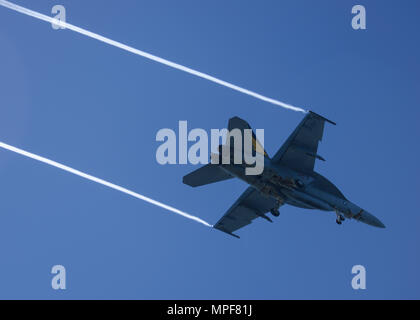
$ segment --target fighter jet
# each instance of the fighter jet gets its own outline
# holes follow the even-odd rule
[[[262,173],[258,175],[252,175],[246,174],[247,163],[236,164],[233,160],[227,163],[222,161],[222,150],[227,145],[219,145],[219,152],[220,160],[218,164],[210,163],[190,173],[183,177],[183,183],[193,187],[201,186],[230,179],[235,177],[247,183],[249,186],[218,222],[213,227],[232,236],[239,238],[234,232],[239,229],[250,224],[254,219],[259,218],[272,222],[271,218],[266,215],[269,211],[274,218],[280,215],[279,209],[282,205],[287,204],[301,208],[335,212],[337,224],[341,225],[345,219],[353,219],[380,228],[385,228],[384,224],[377,218],[347,199],[334,184],[314,170],[315,160],[325,161],[325,159],[317,153],[318,145],[322,139],[325,121],[334,125],[335,123],[313,112],[309,111],[301,122],[274,156],[270,158],[252,132],[253,146],[253,151],[263,153],[264,161],[264,167]],[[238,117],[234,117],[229,120],[228,127],[230,133],[234,128],[243,131],[251,128],[247,122]]]

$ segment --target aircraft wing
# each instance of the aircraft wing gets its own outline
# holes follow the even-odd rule
[[[264,215],[272,209],[278,209],[278,202],[272,198],[263,196],[260,192],[252,187],[248,187],[244,193],[239,198],[225,214],[213,227],[217,229],[239,238],[237,235],[233,234],[233,232],[251,223],[255,218],[261,217],[272,222],[271,219]]]
[[[272,159],[273,163],[281,163],[296,170],[306,172],[311,172],[314,170],[315,160],[318,159],[325,161],[322,157],[317,154],[318,144],[322,139],[325,121],[335,125],[335,123],[311,111],[309,112],[296,128]]]

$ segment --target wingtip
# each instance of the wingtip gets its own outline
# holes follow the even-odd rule
[[[336,123],[316,113],[310,110],[308,110],[309,113],[319,117],[330,123],[334,125],[336,125]]]
[[[237,235],[231,232],[230,232],[223,228],[219,226],[218,227],[216,223],[216,226],[213,226],[213,228],[223,232],[236,238],[240,239],[240,236]]]

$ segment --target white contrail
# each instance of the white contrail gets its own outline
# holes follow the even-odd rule
[[[134,197],[170,211],[187,218],[203,224],[209,227],[212,227],[212,225],[201,219],[197,217],[152,199],[127,189],[104,180],[82,172],[67,166],[46,158],[29,152],[15,147],[7,144],[0,141],[0,147],[16,153],[33,159],[63,170],[69,172],[73,174],[119,191]]]
[[[48,16],[4,0],[0,0],[0,5],[13,10],[36,18],[48,22],[53,23],[57,25],[71,30],[127,51],[154,61],[205,79],[256,98],[282,107],[288,109],[306,113],[307,111],[299,107],[296,107],[274,99],[265,96],[225,81],[207,74],[187,67],[148,53],[137,49],[89,31],[68,23]]]

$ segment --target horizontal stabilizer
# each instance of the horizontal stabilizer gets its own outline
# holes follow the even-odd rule
[[[233,178],[233,176],[229,174],[224,171],[217,165],[210,163],[188,174],[183,177],[183,183],[193,187],[196,187],[213,183],[226,180]]]

